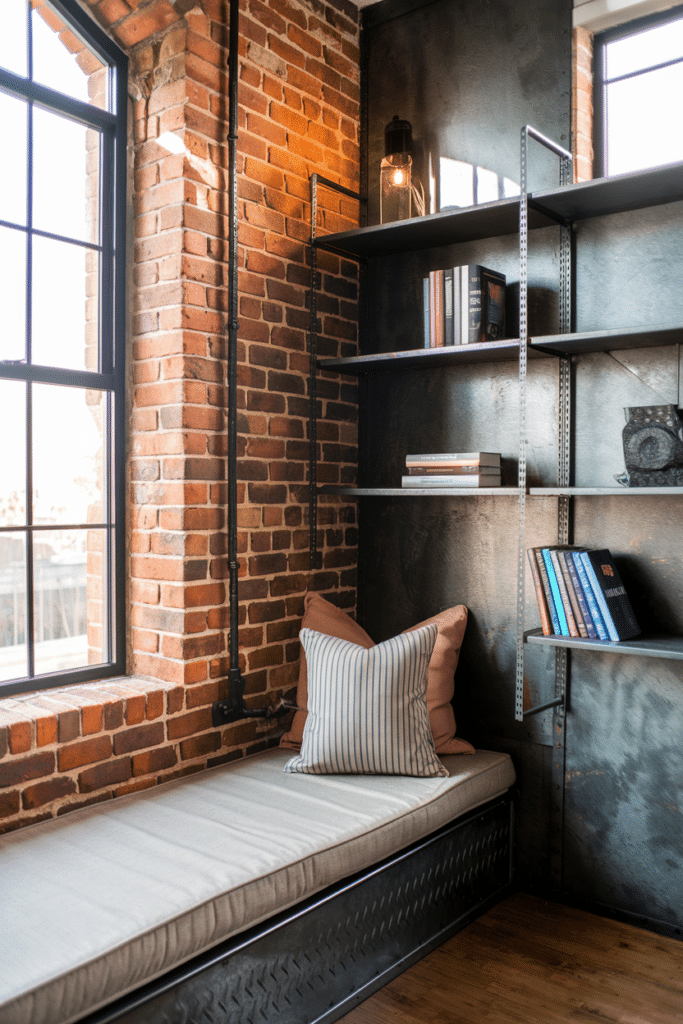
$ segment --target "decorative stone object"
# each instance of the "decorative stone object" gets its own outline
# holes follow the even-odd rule
[[[616,479],[628,486],[683,486],[683,421],[675,404],[625,408],[627,422],[623,432],[623,442],[626,473]]]

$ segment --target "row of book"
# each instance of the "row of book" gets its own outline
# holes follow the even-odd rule
[[[500,486],[501,476],[500,453],[480,452],[463,453],[411,454],[406,456],[406,474],[402,478],[402,487],[408,488],[483,487]]]
[[[557,546],[545,548],[532,548],[527,551],[541,618],[543,634],[612,641],[628,640],[641,634],[629,600],[609,549],[589,550],[581,548]]]
[[[424,314],[424,347],[429,348],[502,340],[505,336],[505,309],[506,279],[503,274],[479,265],[467,265],[433,271],[423,280]]]

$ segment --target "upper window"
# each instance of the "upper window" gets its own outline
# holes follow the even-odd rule
[[[680,97],[683,93],[683,6],[673,10],[611,29],[595,37],[595,82],[596,156],[601,165],[596,170],[600,177],[653,167],[683,159],[683,133],[680,129]]]
[[[0,691],[6,694],[98,677],[124,671],[123,594],[123,504],[124,344],[123,315],[126,146],[126,58],[73,0],[2,0],[3,31],[0,35],[0,118],[4,126],[4,158],[0,164]]]

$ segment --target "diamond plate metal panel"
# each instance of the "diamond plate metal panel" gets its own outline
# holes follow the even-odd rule
[[[511,841],[510,801],[505,798],[475,812],[371,872],[341,884],[253,934],[235,939],[113,1007],[88,1018],[87,1024],[116,1021],[120,1024],[312,1024],[332,1021],[470,920],[474,912],[510,883]]]

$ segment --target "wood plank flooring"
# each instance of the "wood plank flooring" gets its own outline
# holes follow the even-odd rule
[[[683,1024],[683,943],[630,926],[518,893],[488,912],[341,1019],[340,1024],[554,1024],[591,1024],[611,1022],[622,1024]]]

